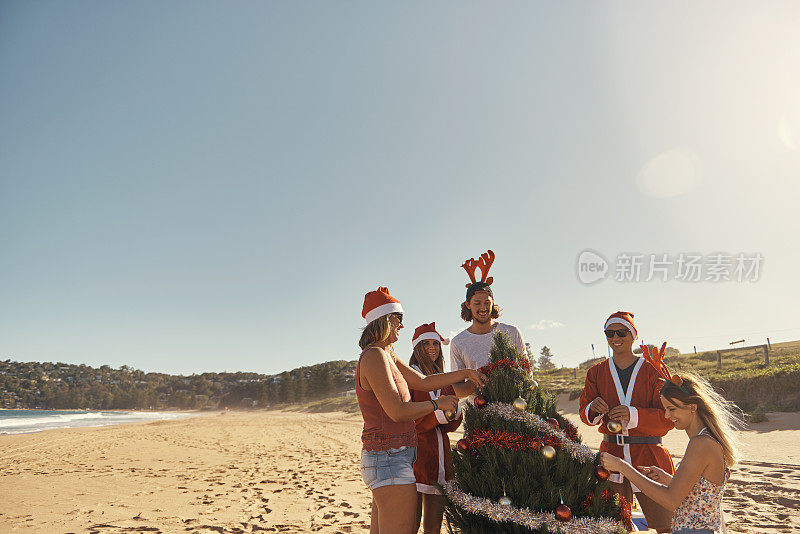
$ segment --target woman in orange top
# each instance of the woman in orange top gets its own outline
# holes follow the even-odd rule
[[[417,440],[414,420],[438,410],[456,411],[458,401],[456,396],[446,396],[421,402],[412,402],[409,388],[425,391],[433,391],[458,382],[470,381],[479,386],[483,386],[485,377],[474,369],[426,376],[414,370],[396,356],[392,346],[398,339],[403,317],[401,303],[390,295],[387,288],[382,287],[366,294],[362,314],[367,323],[359,342],[362,352],[356,368],[355,389],[364,424],[362,439],[361,471],[363,480],[373,494],[370,534],[413,534],[417,496],[413,466],[416,455]]]

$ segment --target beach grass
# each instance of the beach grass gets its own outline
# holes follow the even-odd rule
[[[672,372],[693,372],[707,379],[728,399],[736,403],[742,410],[758,417],[767,412],[788,411],[800,411],[800,341],[773,343],[769,352],[769,364],[765,364],[764,351],[760,348],[725,349],[720,360],[716,350],[667,356],[665,362]],[[536,371],[535,376],[541,386],[558,393],[568,393],[571,399],[577,398],[582,391],[587,370],[594,361],[588,361],[576,368],[562,368],[549,371]]]

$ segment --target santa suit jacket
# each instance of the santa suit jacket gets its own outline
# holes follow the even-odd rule
[[[414,465],[417,491],[421,493],[434,494],[440,494],[435,484],[442,485],[453,478],[450,445],[447,433],[456,430],[462,422],[462,415],[460,405],[455,419],[451,421],[447,420],[442,410],[437,410],[415,421],[417,434],[417,458]],[[449,386],[441,390],[427,392],[415,390],[411,391],[411,401],[416,402],[425,402],[436,399],[441,395],[455,395],[453,387]]]
[[[594,419],[589,420],[589,406],[595,398],[600,397],[606,402],[610,409],[620,405],[628,406],[630,411],[630,421],[619,435],[626,436],[641,436],[662,437],[675,426],[665,416],[665,411],[660,399],[660,390],[664,382],[655,369],[640,356],[635,363],[627,391],[623,391],[616,367],[611,357],[594,365],[588,370],[583,391],[579,403],[579,413],[583,422],[591,426],[599,425],[599,432],[613,436],[606,426],[607,420],[601,415],[595,415]],[[633,466],[656,466],[671,474],[675,473],[670,453],[660,444],[620,444],[603,441],[600,446],[600,452],[608,452],[618,457],[623,458]],[[615,472],[609,479],[613,482],[622,482],[623,478],[621,474]],[[631,484],[634,491],[640,491],[635,485]]]

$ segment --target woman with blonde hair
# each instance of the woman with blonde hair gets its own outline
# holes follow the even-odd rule
[[[357,366],[355,381],[356,394],[363,420],[361,467],[362,478],[373,494],[370,534],[413,534],[415,530],[417,495],[413,465],[416,458],[417,438],[414,421],[437,410],[456,412],[459,398],[452,395],[415,403],[411,399],[410,390],[433,391],[468,380],[478,386],[483,386],[485,377],[477,371],[468,369],[447,373],[439,373],[426,376],[408,366],[395,355],[392,344],[397,341],[402,328],[403,310],[399,301],[390,295],[387,288],[382,287],[366,294],[362,314],[367,323],[358,342],[362,350]]]
[[[634,483],[649,497],[672,511],[672,534],[716,534],[725,531],[721,502],[731,467],[736,463],[738,442],[733,429],[743,424],[735,404],[724,399],[705,379],[693,374],[670,375],[657,352],[655,359],[651,356],[647,347],[643,347],[645,356],[666,380],[660,391],[667,418],[674,422],[676,429],[684,430],[690,438],[684,457],[673,476],[654,466],[633,466],[617,457],[602,452],[601,459],[607,469],[620,472]]]
[[[442,525],[444,500],[438,487],[453,479],[451,451],[448,433],[456,430],[463,421],[460,406],[457,412],[449,413],[438,410],[415,421],[418,439],[417,456],[414,466],[418,496],[416,527],[422,524],[424,534],[440,534]],[[443,372],[443,360],[442,345],[450,342],[436,330],[436,326],[433,322],[428,324],[423,324],[416,328],[412,341],[413,352],[409,363],[411,367],[425,375],[431,375]],[[411,391],[412,401],[438,400],[442,396],[457,394],[451,385],[443,389],[434,391],[422,391],[414,389]]]

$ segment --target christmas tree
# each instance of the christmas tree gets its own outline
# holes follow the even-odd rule
[[[502,333],[496,333],[490,355],[490,362],[480,370],[487,376],[486,386],[466,409],[464,438],[458,441],[453,455],[454,479],[442,488],[446,500],[445,511],[450,533],[473,534],[525,534],[538,533],[625,534],[630,528],[630,505],[610,489],[607,480],[610,473],[599,464],[599,454],[582,445],[576,427],[557,413],[555,396],[542,389],[533,378],[530,363]]]

